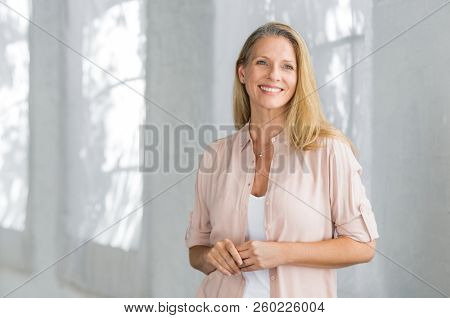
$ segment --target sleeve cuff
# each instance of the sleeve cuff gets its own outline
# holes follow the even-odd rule
[[[186,234],[185,243],[187,248],[189,248],[193,246],[198,245],[210,246],[209,232],[208,234],[200,233],[188,233]]]
[[[189,248],[196,245],[200,245],[209,246],[210,244],[210,232],[201,232],[197,230],[196,230],[191,226],[192,224],[192,219],[193,211],[191,211],[189,217],[189,225],[186,231],[185,236],[185,244],[187,248]]]
[[[336,225],[336,230],[339,236],[347,236],[355,240],[362,242],[368,242],[380,237],[377,230],[377,226],[374,215],[372,211],[368,210],[361,204],[360,211],[360,215],[348,222],[340,225]]]

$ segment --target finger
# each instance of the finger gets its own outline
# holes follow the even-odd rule
[[[229,254],[226,250],[223,242],[218,242],[212,251],[213,252],[211,255],[215,260],[218,265],[225,270],[224,274],[231,276],[234,272],[232,268],[228,263],[226,260],[226,256],[223,255],[224,253]]]
[[[236,249],[239,251],[243,251],[249,249],[248,242],[249,242],[251,241],[248,241],[244,242],[245,243],[239,245]]]
[[[220,250],[219,252],[222,262],[221,262],[223,267],[224,267],[230,272],[234,274],[239,274],[239,269],[235,263],[233,259],[230,255],[226,249],[222,249],[224,250]]]
[[[243,259],[243,263],[240,267],[240,269],[248,267],[254,265],[255,263],[254,259],[250,258],[245,258],[247,259]]]
[[[239,265],[243,264],[242,263],[242,259],[239,253],[234,244],[230,241],[226,246],[228,251],[231,255],[235,262]]]
[[[250,250],[244,250],[246,251],[239,252],[239,254],[242,260],[250,258],[252,256]]]
[[[255,271],[261,269],[259,268],[255,265],[250,265],[252,266],[249,266],[241,268],[241,271],[244,272]]]
[[[223,248],[219,247],[214,251],[216,252],[212,255],[214,255],[215,259],[220,266],[225,269],[228,273],[233,274],[233,270],[232,269],[227,262],[225,257],[221,254],[225,252],[223,252]]]
[[[212,258],[210,262],[213,263],[211,264],[217,268],[215,269],[217,269],[224,274],[228,276],[231,276],[231,273],[225,268],[214,258]]]

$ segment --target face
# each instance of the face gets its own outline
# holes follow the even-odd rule
[[[245,83],[246,90],[250,99],[251,107],[261,107],[267,109],[274,109],[284,107],[294,94],[297,81],[297,65],[295,52],[289,40],[283,37],[264,37],[256,41],[252,48],[249,60],[245,66],[240,65],[238,69],[238,73],[241,83]]]

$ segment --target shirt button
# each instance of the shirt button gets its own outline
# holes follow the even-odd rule
[[[273,274],[271,277],[272,282],[274,279],[275,281],[275,276]]]
[[[250,184],[252,183],[248,183],[248,186],[252,185]]]
[[[275,138],[276,139],[274,136],[271,140],[273,141],[271,142],[275,142]]]

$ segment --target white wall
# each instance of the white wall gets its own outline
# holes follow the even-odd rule
[[[8,267],[0,267],[0,292],[2,296],[26,282],[32,275],[45,268],[61,256],[57,246],[58,238],[57,234],[59,217],[63,206],[62,197],[63,171],[63,163],[60,156],[63,151],[62,142],[62,128],[61,121],[63,108],[61,107],[63,92],[61,67],[64,49],[53,39],[36,28],[30,28],[30,54],[32,58],[30,62],[30,128],[29,199],[27,211],[27,235],[29,235],[28,245],[23,247],[26,253],[26,271]],[[25,285],[10,295],[14,297],[90,297],[89,292],[85,292],[63,283],[56,278],[55,266]],[[58,38],[62,38],[61,25],[64,17],[60,15],[62,11],[62,2],[55,0],[38,0],[33,3],[34,10],[31,19],[37,24]]]

